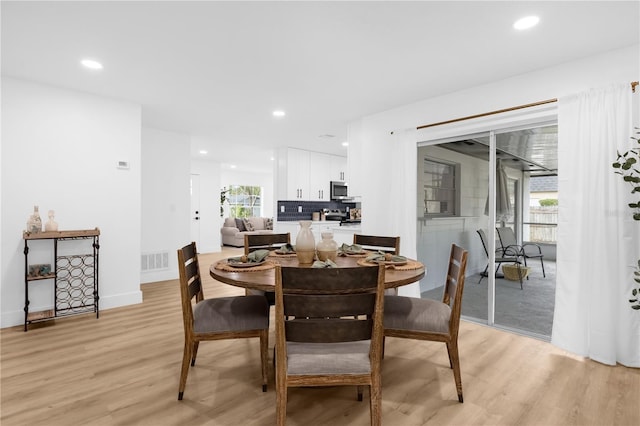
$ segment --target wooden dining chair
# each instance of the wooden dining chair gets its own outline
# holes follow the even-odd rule
[[[400,237],[378,236],[354,234],[353,239],[353,243],[361,246],[366,250],[387,252],[396,255],[400,255]],[[398,288],[390,288],[385,291],[385,295],[398,295]]]
[[[268,234],[244,234],[244,254],[247,255],[251,252],[260,249],[275,250],[286,244],[290,244],[290,233],[272,233]]]
[[[357,234],[354,234],[352,243],[360,245],[367,250],[378,251],[378,250],[391,253],[395,255],[400,255],[400,237],[377,236]]]
[[[259,249],[275,250],[287,244],[290,244],[290,233],[273,233],[269,234],[244,234],[244,254],[247,255],[252,252]],[[275,304],[275,296],[273,292],[265,292],[261,290],[247,289],[245,292],[246,295],[263,295],[271,307]]]
[[[268,359],[269,305],[263,296],[240,296],[213,298],[205,299],[202,287],[196,244],[193,242],[177,251],[180,281],[180,288],[185,338],[183,357],[179,387],[178,400],[182,400],[190,364],[194,367],[200,341],[259,337],[260,341],[260,353],[262,372],[262,381],[263,393],[267,390]]]
[[[299,387],[349,385],[358,387],[358,399],[362,401],[362,387],[369,386],[371,425],[381,425],[381,389],[380,368],[383,331],[382,326],[384,279],[385,270],[382,265],[367,267],[343,268],[295,268],[276,265],[276,414],[277,426],[285,425],[288,387]]]
[[[453,371],[459,402],[463,403],[463,396],[458,348],[458,336],[468,251],[452,243],[442,302],[434,300],[399,296],[385,296],[384,329],[384,337],[394,337],[444,342],[447,348],[450,365]]]

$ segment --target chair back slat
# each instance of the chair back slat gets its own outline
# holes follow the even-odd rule
[[[447,304],[452,308],[449,327],[451,333],[457,335],[460,319],[462,298],[464,287],[468,252],[464,249],[454,244],[452,244],[446,281],[443,299],[443,303]]]
[[[286,244],[290,244],[290,233],[273,233],[271,234],[245,234],[244,239],[244,254],[246,255],[256,250],[261,249],[275,250]]]
[[[353,243],[360,245],[364,248],[370,250],[388,252],[396,255],[400,255],[400,237],[376,236],[368,235],[354,234]]]
[[[347,318],[328,318],[324,319],[314,318],[296,318],[285,322],[285,331],[287,341],[295,342],[314,343],[333,343],[364,340],[371,340],[373,320],[366,318],[361,319]]]
[[[195,242],[192,243],[182,248],[177,250],[179,275],[184,327],[186,335],[193,332],[193,311],[192,300],[195,296],[197,302],[201,301],[204,299],[199,268],[199,264],[197,256],[197,250]]]
[[[377,282],[373,279],[377,276],[377,268],[366,268],[362,267],[346,268],[288,268],[282,268],[282,285],[285,293],[292,294],[342,294],[355,293],[365,291],[375,291]],[[309,273],[308,269],[313,269],[312,273]]]
[[[284,296],[285,301],[284,314],[287,316],[299,317],[303,316],[310,317],[329,317],[333,318],[351,315],[372,315],[375,304],[375,293],[367,294],[325,295],[311,295],[289,294]]]
[[[189,298],[191,299],[199,293],[201,289],[201,282],[199,270],[199,265],[197,258],[185,266],[186,270],[186,275],[189,285]]]

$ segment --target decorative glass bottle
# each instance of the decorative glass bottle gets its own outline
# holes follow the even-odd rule
[[[49,220],[45,223],[45,231],[47,232],[58,231],[58,225],[56,221],[54,220],[55,212],[54,210],[49,210],[48,213]]]
[[[27,227],[26,231],[29,233],[38,233],[42,232],[42,222],[39,213],[39,206],[34,206],[34,212],[30,217],[27,223]]]
[[[318,260],[322,261],[326,261],[328,259],[335,261],[337,257],[338,249],[338,244],[334,241],[332,232],[322,232],[321,235],[322,239],[318,243],[316,247],[317,252]]]
[[[315,255],[315,240],[311,228],[312,221],[304,220],[299,222],[301,228],[298,233],[296,239],[296,246],[295,248],[297,257],[300,264],[309,264],[313,263]]]

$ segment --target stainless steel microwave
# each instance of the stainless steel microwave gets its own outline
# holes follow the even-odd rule
[[[331,200],[343,200],[349,198],[348,193],[348,185],[346,182],[336,181],[330,181],[330,192]]]

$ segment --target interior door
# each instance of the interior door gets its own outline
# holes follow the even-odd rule
[[[201,220],[200,207],[200,175],[196,174],[191,174],[190,185],[191,226],[190,227],[191,241],[196,242],[196,246],[200,247],[200,224]]]

